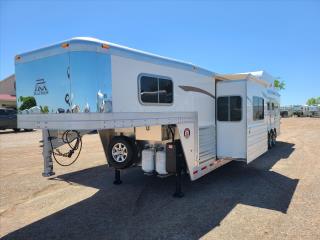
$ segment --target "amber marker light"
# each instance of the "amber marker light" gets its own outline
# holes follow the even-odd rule
[[[17,55],[16,57],[15,55],[15,60],[17,61],[21,59],[21,56]]]
[[[60,45],[62,46],[60,47],[64,48],[68,48],[69,47],[69,43],[64,43]]]
[[[109,49],[110,47],[110,46],[106,44],[102,44],[101,47],[105,49]]]

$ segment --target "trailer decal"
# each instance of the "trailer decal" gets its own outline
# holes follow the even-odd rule
[[[34,90],[34,95],[44,95],[48,94],[48,90],[46,85],[46,81],[42,78],[41,79],[37,79],[36,82]]]
[[[189,128],[185,128],[184,131],[184,136],[187,140],[190,136],[190,129]]]
[[[180,85],[179,87],[185,91],[195,92],[200,93],[207,95],[212,98],[215,99],[215,96],[212,94],[200,88],[195,87],[191,86],[186,86]]]

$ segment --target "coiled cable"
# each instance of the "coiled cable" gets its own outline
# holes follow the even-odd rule
[[[77,160],[80,154],[82,147],[82,140],[81,136],[79,132],[75,130],[69,130],[65,131],[62,135],[62,141],[69,146],[70,150],[68,152],[62,153],[61,153],[59,149],[54,149],[53,146],[52,141],[52,137],[50,136],[50,132],[48,129],[48,134],[52,152],[53,157],[56,163],[61,166],[69,166],[75,163]],[[78,149],[78,153],[77,155],[73,161],[67,164],[61,163],[61,162],[57,160],[56,156],[61,156],[66,158],[71,158],[75,151],[77,151]],[[76,133],[76,137],[72,138],[69,137],[72,136],[72,133]]]

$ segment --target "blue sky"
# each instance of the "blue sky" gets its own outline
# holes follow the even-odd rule
[[[194,63],[213,71],[221,73],[245,72],[263,69],[286,82],[287,86],[282,93],[282,104],[304,104],[307,98],[320,95],[320,81],[319,77],[320,63],[320,1],[198,1],[68,1],[32,1],[0,0],[0,79],[14,73],[13,57],[17,54],[77,36],[90,36],[158,54]]]

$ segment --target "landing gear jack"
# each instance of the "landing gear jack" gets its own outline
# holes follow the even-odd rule
[[[52,151],[51,147],[50,147],[48,130],[42,130],[43,140],[43,153],[42,151],[44,162],[44,170],[42,174],[43,177],[49,177],[55,174],[53,170]]]
[[[120,170],[116,169],[115,170],[115,179],[113,183],[113,184],[118,185],[122,184],[122,182],[120,176]]]

